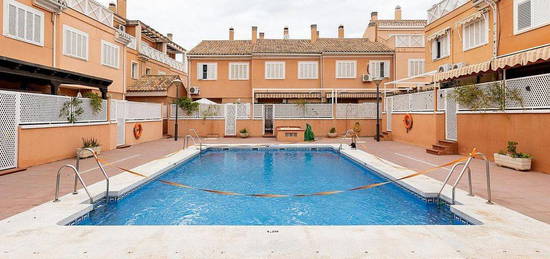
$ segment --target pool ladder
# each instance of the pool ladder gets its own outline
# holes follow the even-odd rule
[[[79,171],[80,163],[80,152],[85,150],[91,152],[99,168],[106,180],[106,194],[105,196],[107,201],[109,201],[109,192],[110,180],[103,166],[99,160],[96,153],[93,149],[89,148],[85,148],[77,152],[76,157],[76,167],[72,165],[68,164],[63,166],[58,170],[56,180],[56,188],[55,193],[54,202],[59,202],[60,174],[64,168],[71,168],[75,175],[73,193],[71,194],[75,195],[78,194],[77,189],[78,180],[83,187],[89,198],[92,205],[94,202],[93,198],[88,190],[87,186],[83,180]]]
[[[449,173],[445,179],[439,192],[437,196],[439,201],[441,194],[451,177],[455,170],[460,166],[462,166],[462,169],[455,182],[452,186],[452,200],[451,204],[454,205],[455,203],[455,197],[456,189],[459,183],[467,170],[468,173],[468,182],[469,186],[468,191],[469,196],[474,196],[473,192],[472,183],[470,164],[474,157],[469,157],[466,162],[462,162],[460,163],[454,164]],[[492,205],[491,189],[490,170],[489,166],[489,162],[485,154],[481,153],[476,153],[481,156],[485,162],[486,179],[487,189],[487,203]]]
[[[197,132],[194,128],[188,129],[195,135],[186,135],[184,141],[184,149],[186,149],[189,147],[189,143],[190,143],[189,139],[191,139],[194,145],[197,145],[197,139],[198,141],[199,147],[199,151],[202,152],[202,148],[203,144],[202,141]]]

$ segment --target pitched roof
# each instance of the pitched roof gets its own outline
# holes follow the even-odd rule
[[[130,85],[127,89],[128,92],[136,92],[167,91],[172,84],[175,79],[180,79],[179,75],[145,75],[139,79],[134,82],[134,84]]]
[[[312,43],[310,39],[258,39],[254,46],[250,40],[227,40],[203,41],[189,52],[188,55],[241,55],[264,54],[276,53],[279,54],[320,54],[324,52],[337,52],[356,53],[373,52],[386,53],[394,51],[382,43],[372,42],[365,38],[346,38],[342,39],[336,38],[319,38],[316,42]]]

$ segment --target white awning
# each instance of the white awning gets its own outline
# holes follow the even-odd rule
[[[193,101],[200,104],[204,104],[209,105],[218,104],[206,98],[201,98],[203,99],[200,99],[196,101]]]
[[[487,61],[481,63],[465,66],[461,68],[455,69],[445,72],[441,72],[434,75],[433,80],[434,82],[438,82],[449,79],[453,78],[457,78],[464,75],[468,75],[476,73],[484,72],[490,70],[491,70],[491,61]]]
[[[505,56],[500,57],[492,61],[492,66],[491,64],[493,70],[502,69],[509,67],[513,67],[519,65],[526,65],[530,63],[536,62],[540,60],[550,60],[550,46],[546,46],[539,48],[530,50],[523,52]]]
[[[434,33],[427,37],[427,41],[432,41],[445,35],[450,31],[450,27],[446,27],[445,29],[438,31]]]

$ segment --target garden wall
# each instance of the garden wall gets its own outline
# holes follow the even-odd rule
[[[392,136],[394,141],[402,142],[416,145],[428,148],[439,141],[445,139],[445,115],[438,113],[427,113],[423,114],[419,113],[412,113],[413,121],[413,128],[407,132],[403,121],[405,114],[392,114]]]
[[[144,121],[142,122],[127,122],[125,125],[125,135],[126,145],[133,145],[160,139],[163,137],[163,121]],[[143,129],[141,137],[138,139],[136,139],[133,132],[134,126],[138,123],[142,125],[142,129]]]

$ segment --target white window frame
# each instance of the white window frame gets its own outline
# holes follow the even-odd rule
[[[408,59],[408,76],[411,77],[426,73],[425,72],[425,59]],[[422,62],[422,69],[421,73],[416,74],[412,74],[413,70],[412,72],[413,65],[412,67],[413,62]]]
[[[353,79],[357,78],[357,61],[355,60],[337,60],[335,64],[335,77],[338,79]],[[352,63],[353,65],[353,75],[347,76],[339,75],[338,71],[339,66],[343,64],[347,64],[348,63]]]
[[[389,60],[370,60],[369,63],[369,74],[374,78],[380,77],[385,78],[390,78],[390,74],[391,64]],[[373,69],[374,69],[381,65],[379,64],[384,64],[384,75],[377,75],[375,74]]]
[[[314,80],[319,78],[319,62],[317,61],[299,61],[298,64],[297,74],[297,78],[301,80]],[[309,76],[303,76],[302,73],[302,65],[314,65],[314,75],[307,77]]]
[[[485,41],[478,44],[466,47],[466,30],[467,24],[462,25],[462,41],[463,51],[466,51],[481,47],[482,46],[487,45],[489,41],[489,32],[488,17],[489,16],[485,15],[483,17],[477,20],[470,23],[470,24],[479,22],[479,21],[483,20],[484,22],[484,27],[483,25],[484,31]]]
[[[28,43],[39,46],[44,46],[44,12],[38,10],[29,6],[25,5],[13,0],[3,0],[3,35],[10,38]],[[29,40],[24,37],[22,38],[17,35],[18,27],[17,18],[16,16],[15,30],[15,35],[9,34],[9,5],[13,5],[17,8],[22,9],[40,17],[40,39],[38,42],[33,40]],[[16,15],[18,13],[16,8]],[[25,22],[26,20],[26,13],[25,15]],[[27,32],[25,29],[25,36]],[[34,26],[34,20],[33,23]]]
[[[132,60],[131,63],[130,69],[131,74],[131,78],[134,79],[139,79],[139,63],[135,61]],[[136,65],[136,69],[134,71],[133,68],[134,63]]]
[[[197,66],[197,79],[200,80],[206,81],[217,80],[217,63],[198,63]],[[202,78],[202,69],[203,65],[207,65],[207,78],[205,79]],[[210,70],[210,66],[212,66],[214,70],[213,73],[213,78],[208,77],[208,71]]]
[[[536,0],[514,0],[513,7],[513,25],[514,35],[520,34],[546,26],[550,24],[550,17],[546,19],[548,20],[547,21],[540,24],[535,24],[535,14],[534,10],[536,9],[536,5],[534,4]],[[518,5],[527,1],[531,1],[531,25],[530,27],[519,30],[518,27]],[[548,0],[544,0],[542,1],[546,1]]]
[[[445,35],[437,38],[432,41],[432,46],[431,50],[432,54],[432,60],[440,60],[446,58],[450,56],[451,46],[451,42],[450,31],[448,31]],[[443,55],[443,54],[439,57],[434,57],[434,51],[436,51],[436,49],[434,49],[434,44],[435,42],[444,37],[446,38],[446,43],[447,51],[446,55]]]
[[[249,80],[249,72],[250,74],[249,67],[249,63],[247,62],[231,62],[227,65],[229,66],[228,72],[228,76],[229,80],[240,81],[244,81]],[[246,66],[246,70],[245,68],[246,73],[245,76],[239,77],[238,75],[235,79],[232,75],[233,69],[233,65],[240,66]]]
[[[269,62],[265,62],[264,67],[265,65],[265,79],[270,80],[282,80],[286,78],[286,62],[282,61],[267,61]],[[280,77],[278,77],[270,75],[269,70],[270,69],[268,69],[270,65],[282,65],[282,72]]]
[[[89,47],[90,49],[89,42],[89,37],[88,33],[79,30],[67,25],[63,25],[63,42],[62,46],[63,50],[63,55],[83,60],[88,61],[89,55]],[[84,36],[86,44],[86,48],[84,53],[86,57],[82,57],[75,55],[66,52],[66,49],[65,44],[67,44],[66,31],[70,31],[80,35]]]
[[[101,42],[101,63],[102,65],[117,69],[119,68],[120,64],[120,47],[117,45],[107,41],[103,40]],[[105,56],[104,49],[104,45],[106,45],[112,47],[116,50],[116,64],[112,65],[113,64],[108,64],[104,62],[104,54]]]

